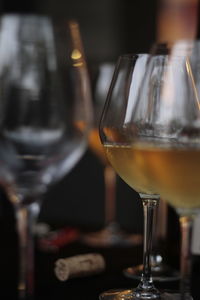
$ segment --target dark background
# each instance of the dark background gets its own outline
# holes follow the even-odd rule
[[[151,44],[155,39],[157,6],[157,0],[146,1],[144,0],[103,0],[99,1],[95,0],[86,0],[82,1],[78,0],[46,0],[38,1],[40,0],[22,2],[18,1],[4,0],[1,5],[1,10],[4,12],[19,12],[49,14],[62,17],[77,19],[80,25],[84,42],[85,50],[89,61],[95,61],[115,60],[119,54],[127,52],[143,52],[148,51]]]
[[[0,3],[1,13],[14,13],[21,12],[26,13],[49,14],[57,17],[74,18],[79,22],[89,70],[92,70],[101,63],[106,62],[116,62],[118,55],[125,53],[141,53],[148,52],[152,44],[155,40],[156,30],[157,3],[156,0],[147,1],[145,0],[103,0],[99,1],[95,0],[71,0],[63,1],[55,0],[29,1],[23,2],[17,1],[5,0]],[[93,227],[95,229],[104,226],[104,192],[103,169],[97,158],[88,150],[76,167],[59,183],[55,186],[51,188],[45,197],[40,216],[40,220],[49,223],[54,226],[73,225],[83,228]],[[118,178],[117,189],[117,218],[123,228],[133,231],[142,232],[142,208],[137,194],[128,187],[123,181]],[[93,75],[90,71],[91,79],[93,85]]]

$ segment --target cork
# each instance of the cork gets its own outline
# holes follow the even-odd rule
[[[104,271],[105,269],[105,261],[102,255],[101,255],[97,253],[88,253],[90,254],[85,254],[73,256],[71,257],[58,259],[55,263],[55,266],[54,271],[57,278],[61,281],[65,281],[69,279],[70,278],[75,278],[88,276],[100,273]]]

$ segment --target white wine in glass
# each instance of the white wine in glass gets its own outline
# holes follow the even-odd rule
[[[148,170],[142,162],[137,152],[133,146],[134,138],[134,125],[132,122],[132,117],[138,97],[139,91],[142,86],[143,78],[146,71],[148,56],[147,54],[139,54],[137,55],[124,55],[120,57],[116,66],[112,81],[110,87],[100,123],[100,132],[101,140],[104,146],[108,159],[119,176],[130,186],[139,193],[143,204],[144,214],[144,240],[143,263],[143,270],[139,284],[136,288],[127,290],[112,290],[104,292],[100,295],[100,300],[119,299],[128,299],[132,300],[139,299],[160,299],[161,295],[160,291],[155,287],[152,279],[150,259],[153,229],[153,221],[154,213],[157,207],[159,199],[159,195],[154,188],[148,173]]]

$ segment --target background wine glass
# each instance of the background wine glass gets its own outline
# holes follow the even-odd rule
[[[191,299],[190,290],[191,257],[190,253],[192,225],[195,214],[199,212],[200,206],[199,183],[199,176],[200,122],[199,106],[200,86],[200,67],[199,63],[200,51],[200,46],[199,42],[192,41],[179,41],[170,45],[155,45],[148,63],[147,72],[144,79],[143,90],[141,90],[140,99],[137,104],[133,118],[134,120],[135,146],[140,156],[141,163],[145,164],[149,177],[152,181],[154,187],[168,203],[174,207],[179,215],[182,238],[181,247],[181,284],[180,288],[181,294],[181,299]],[[169,53],[164,56],[158,54]]]
[[[41,196],[46,190],[50,184],[58,180],[71,170],[82,155],[87,145],[87,135],[91,118],[90,93],[86,67],[81,42],[78,24],[73,21],[61,25],[45,16],[25,15],[2,15],[0,22],[0,142],[0,180],[6,191],[15,209],[19,240],[20,267],[19,272],[19,299],[33,299],[34,293],[34,267],[33,226],[39,211]],[[84,129],[80,131],[77,125],[82,122]]]
[[[153,220],[153,216],[159,200],[159,195],[154,191],[152,183],[144,166],[141,164],[136,152],[132,146],[134,139],[134,132],[133,123],[131,123],[131,119],[137,99],[139,90],[141,87],[143,77],[146,71],[146,63],[149,56],[145,54],[139,55],[125,55],[119,58],[113,77],[104,109],[100,124],[100,134],[108,159],[116,171],[126,183],[139,192],[141,198],[143,203],[144,213],[144,252],[143,271],[139,285],[136,289],[124,290],[120,291],[116,290],[112,290],[101,294],[99,299],[139,299],[160,299],[160,292],[155,288],[152,280],[151,271],[150,258],[152,238]]]
[[[94,74],[94,81],[93,88],[94,92],[93,99],[93,115],[94,115],[92,128],[88,137],[88,141],[89,147],[98,159],[102,165],[103,169],[105,192],[105,197],[104,201],[105,209],[105,227],[98,231],[89,233],[82,235],[82,241],[92,246],[99,246],[103,247],[124,245],[123,246],[137,245],[142,243],[142,236],[139,234],[130,234],[126,233],[121,229],[119,224],[116,219],[116,191],[117,175],[115,171],[108,161],[104,148],[100,140],[99,133],[99,124],[100,118],[106,98],[109,86],[113,75],[115,64],[110,62],[106,62],[99,65],[96,76]]]

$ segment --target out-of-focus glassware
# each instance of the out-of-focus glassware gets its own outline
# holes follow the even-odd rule
[[[145,168],[152,185],[168,203],[175,208],[179,216],[182,236],[181,249],[181,272],[180,299],[185,300],[191,299],[190,288],[191,264],[191,253],[190,255],[192,226],[195,215],[199,212],[200,206],[200,185],[199,175],[200,160],[199,158],[200,144],[200,41],[188,40],[182,40],[171,44],[155,45],[152,50],[147,66],[147,71],[143,83],[143,87],[140,92],[139,99],[131,119],[133,126],[129,129],[134,135],[134,141],[133,146],[140,162]]]
[[[129,234],[122,230],[119,224],[116,219],[116,191],[117,175],[115,171],[109,162],[106,156],[105,150],[100,140],[99,131],[99,123],[101,115],[108,91],[112,77],[114,72],[115,64],[110,62],[106,62],[99,65],[94,81],[93,112],[94,115],[92,128],[90,132],[88,141],[89,143],[89,147],[102,164],[104,177],[105,195],[104,206],[105,204],[105,227],[98,231],[89,233],[82,235],[82,241],[92,246],[104,247],[117,246],[130,246],[137,245],[141,244],[143,239],[141,234]]]
[[[40,208],[41,196],[47,189],[49,185],[58,180],[68,173],[81,157],[87,147],[87,136],[91,119],[90,91],[86,65],[83,52],[78,24],[73,21],[58,24],[48,17],[44,16],[12,14],[5,14],[0,19],[0,149],[0,180],[6,191],[15,209],[19,238],[20,258],[19,281],[19,299],[34,299],[34,264],[33,231],[35,222]],[[79,129],[79,124],[82,124],[82,130]]]

